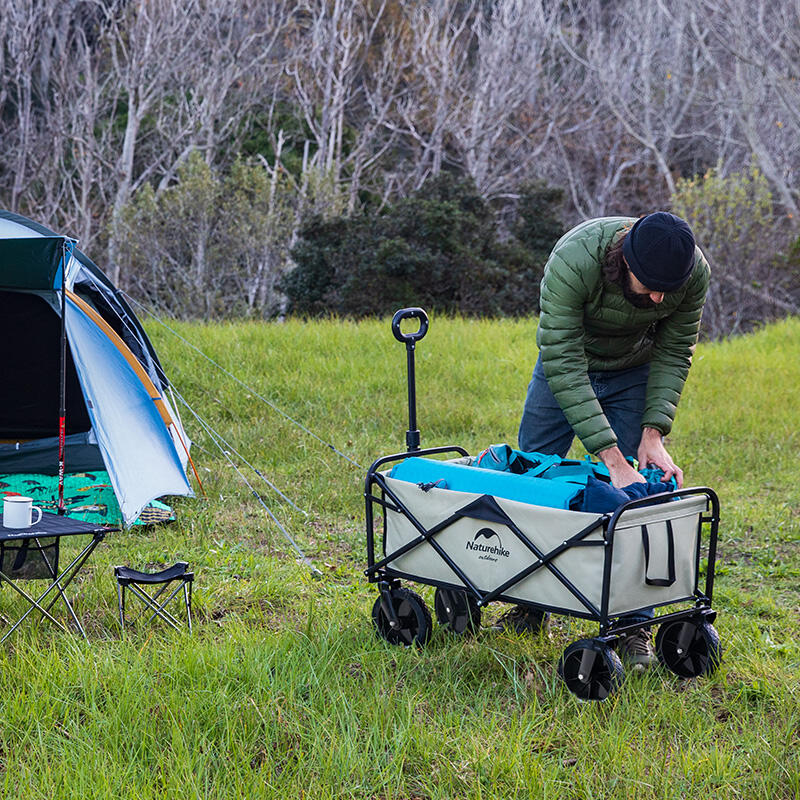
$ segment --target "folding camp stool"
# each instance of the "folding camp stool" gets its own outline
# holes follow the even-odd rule
[[[178,631],[181,625],[180,621],[164,607],[175,598],[182,589],[185,607],[188,630],[192,632],[191,607],[191,589],[195,573],[187,571],[188,562],[177,562],[172,566],[161,571],[153,573],[143,572],[124,566],[116,566],[113,571],[117,579],[118,599],[121,629],[125,632],[125,597],[126,589],[130,589],[133,593],[145,606],[137,619],[148,609],[153,611],[152,615],[147,619],[148,623],[158,616]],[[160,598],[170,587],[173,582],[179,583],[164,601],[159,602]],[[153,594],[149,594],[142,586],[161,587]]]

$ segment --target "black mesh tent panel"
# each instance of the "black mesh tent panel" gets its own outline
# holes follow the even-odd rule
[[[31,439],[58,436],[59,396],[60,317],[41,296],[20,292],[0,291],[0,339],[3,343],[0,382],[0,439]],[[91,424],[68,346],[67,350],[66,415],[67,435],[89,431]]]

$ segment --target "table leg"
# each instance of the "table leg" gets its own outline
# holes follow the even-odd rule
[[[10,636],[35,609],[61,629],[68,630],[60,621],[55,619],[49,612],[59,595],[64,602],[73,621],[84,639],[89,640],[65,593],[65,591],[95,548],[104,537],[104,533],[95,533],[92,540],[54,580],[40,596],[35,599],[17,585],[15,581],[0,573],[0,577],[7,581],[9,585],[29,602],[30,606],[11,628],[0,639],[0,644]],[[55,588],[58,594],[46,608],[41,604]]]

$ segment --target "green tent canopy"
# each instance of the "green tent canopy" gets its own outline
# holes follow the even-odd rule
[[[54,291],[60,288],[60,271],[67,241],[63,236],[41,236],[36,238],[0,238],[0,290]]]

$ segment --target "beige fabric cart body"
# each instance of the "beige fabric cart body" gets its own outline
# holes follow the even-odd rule
[[[385,472],[381,479],[399,506],[385,511],[384,556],[401,552],[385,564],[386,572],[430,585],[477,589],[484,602],[497,599],[533,605],[549,611],[590,618],[616,617],[651,607],[698,599],[701,524],[709,505],[705,492],[627,510],[617,516],[612,536],[606,535],[611,515],[585,513],[538,506],[492,496],[472,494],[433,487],[426,491],[415,484],[390,478]],[[610,564],[607,595],[604,599],[605,567]],[[449,556],[456,570],[437,552],[437,546]]]

